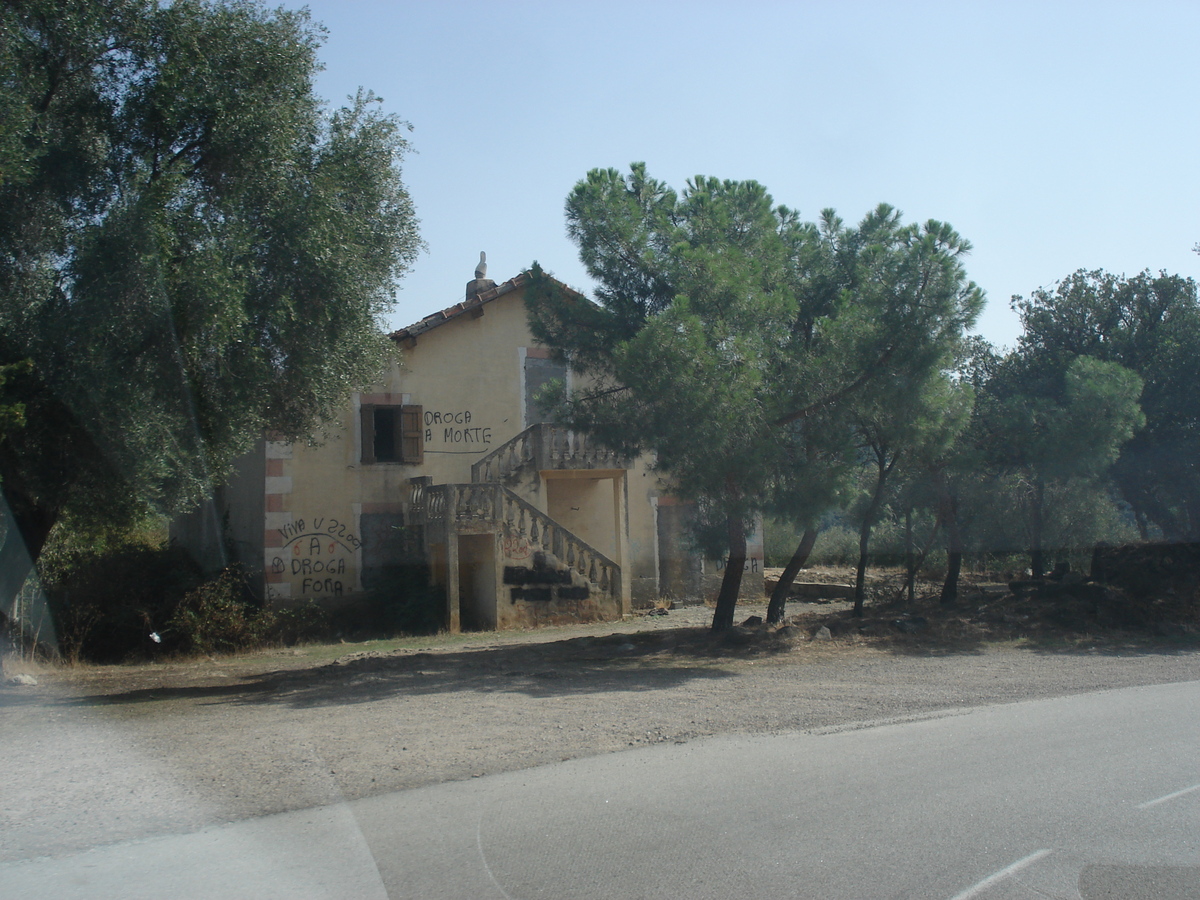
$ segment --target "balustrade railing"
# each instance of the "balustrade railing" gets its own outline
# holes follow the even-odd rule
[[[617,452],[598,443],[584,432],[566,429],[551,425],[540,425],[540,455],[548,464],[539,467],[546,469],[577,468],[628,468],[628,460]]]
[[[480,524],[493,523],[508,534],[524,537],[532,548],[554,557],[559,564],[574,571],[605,593],[619,593],[620,568],[615,562],[507,488],[496,483],[445,484],[435,485],[414,481],[410,507],[413,523],[418,525],[452,527],[473,523]]]
[[[535,462],[536,458],[534,433],[540,427],[536,425],[523,431],[472,465],[471,477],[473,482],[499,482],[528,464]]]
[[[526,429],[472,465],[472,480],[476,482],[490,482],[501,481],[529,464],[540,470],[562,469],[629,468],[629,460],[617,452],[598,444],[585,433],[543,423]]]

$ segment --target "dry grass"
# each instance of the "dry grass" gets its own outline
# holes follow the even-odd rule
[[[0,676],[6,681],[18,675],[31,675],[35,677],[45,674],[57,668],[57,664],[39,659],[33,656],[12,651],[0,655]]]

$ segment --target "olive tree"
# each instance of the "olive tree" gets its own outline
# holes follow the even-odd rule
[[[306,435],[334,414],[350,390],[378,372],[387,352],[379,323],[392,304],[394,284],[420,248],[413,207],[400,175],[407,126],[363,92],[344,108],[329,110],[312,92],[321,32],[304,11],[270,10],[251,0],[105,0],[17,0],[0,8],[0,124],[0,366],[28,361],[29,371],[9,378],[5,394],[24,409],[24,423],[0,436],[0,485],[10,523],[0,554],[0,598],[10,599],[29,569],[13,563],[25,549],[34,559],[63,513],[109,522],[186,509],[206,493],[265,429],[290,438]]]

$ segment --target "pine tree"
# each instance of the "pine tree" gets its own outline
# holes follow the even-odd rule
[[[567,199],[568,229],[590,274],[599,282],[594,304],[560,290],[535,264],[526,297],[534,335],[567,358],[583,379],[559,409],[564,420],[627,452],[650,451],[674,493],[698,503],[702,522],[718,523],[729,558],[713,618],[714,631],[731,627],[743,567],[747,524],[790,478],[795,491],[801,462],[815,458],[804,424],[825,417],[850,429],[849,403],[872,385],[927,365],[972,321],[982,303],[982,292],[966,279],[960,259],[970,246],[944,224],[904,225],[897,211],[882,205],[852,229],[828,211],[820,224],[803,223],[791,209],[776,205],[761,184],[696,177],[679,193],[650,177],[641,163],[626,176],[613,169],[591,171]]]

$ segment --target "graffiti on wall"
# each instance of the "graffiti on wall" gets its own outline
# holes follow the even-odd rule
[[[270,572],[286,577],[292,583],[292,597],[319,599],[342,596],[353,587],[353,577],[347,577],[348,564],[353,562],[355,552],[363,546],[361,540],[351,532],[344,521],[335,518],[322,516],[308,519],[300,518],[278,530],[284,541],[270,562]]]
[[[747,558],[744,564],[743,571],[746,573],[759,573],[762,562],[759,558]],[[716,569],[719,573],[724,570],[728,562],[727,558],[723,558],[715,561],[716,565]]]
[[[483,447],[492,444],[492,428],[486,426],[472,425],[473,415],[470,410],[450,410],[446,411],[426,410],[424,414],[425,442],[427,446],[438,441],[447,445],[469,445]]]
[[[509,560],[520,560],[527,559],[533,554],[530,545],[525,535],[515,534],[505,534],[501,540],[502,555]]]

